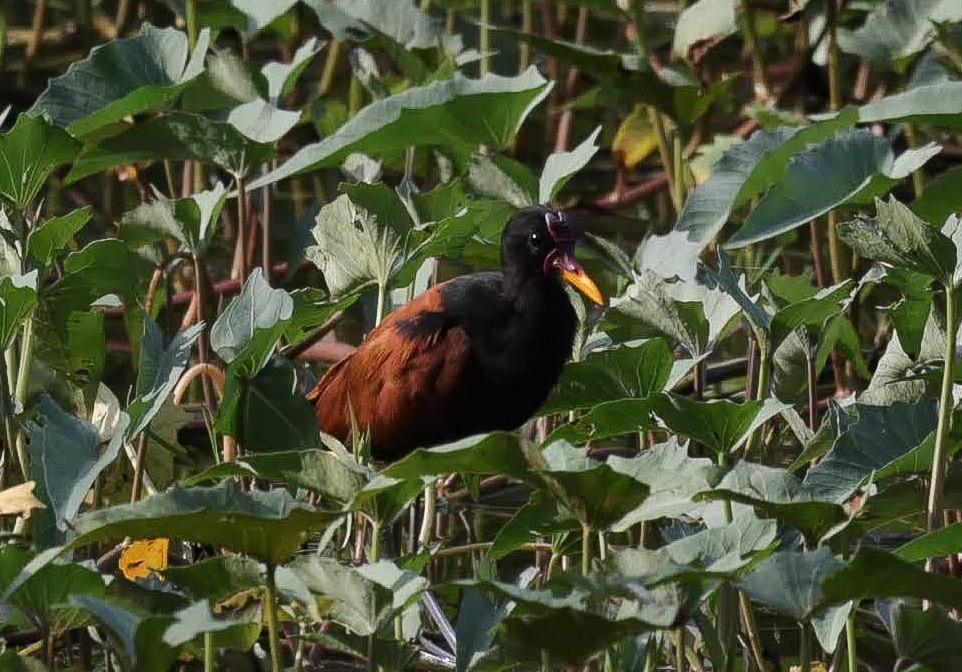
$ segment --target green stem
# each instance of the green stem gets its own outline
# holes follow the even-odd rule
[[[857,646],[855,632],[855,621],[854,604],[853,609],[846,622],[846,637],[848,668],[849,672],[857,672],[858,663],[857,656]]]
[[[435,516],[437,494],[435,485],[433,482],[424,489],[424,506],[420,529],[418,537],[418,544],[419,550],[423,550],[430,543],[432,530]]]
[[[809,627],[804,622],[801,625],[800,650],[800,666],[802,672],[811,672],[811,660],[812,656],[811,649],[811,641]]]
[[[759,365],[757,390],[755,396],[755,400],[765,400],[769,395],[771,367],[770,342],[767,334],[759,333],[757,337],[758,343],[758,359]],[[749,438],[745,446],[744,459],[748,459],[760,442],[764,429],[764,425],[758,427]]]
[[[932,469],[927,507],[927,530],[932,531],[939,527],[941,515],[947,446],[953,408],[952,386],[957,332],[958,328],[954,290],[950,285],[945,287],[946,314],[945,319],[946,328],[943,372]]]
[[[764,659],[764,654],[761,637],[754,615],[751,604],[744,592],[738,591],[739,607],[744,628],[748,636],[750,647],[755,663],[759,670],[765,670]]]
[[[591,529],[588,525],[582,524],[582,563],[581,565],[582,575],[586,576],[590,573],[591,565],[591,539],[592,533]]]
[[[387,296],[387,286],[386,282],[379,282],[377,289],[377,300],[375,318],[375,326],[379,326],[385,315],[385,312]]]
[[[526,33],[531,33],[533,29],[533,0],[522,0],[522,31]],[[522,40],[519,49],[519,74],[527,69],[531,62],[531,46],[529,42]]]
[[[246,182],[244,176],[236,175],[237,197],[237,210],[238,224],[237,228],[238,232],[237,245],[240,249],[240,254],[239,277],[242,283],[246,278],[248,269],[247,262],[247,246],[248,224],[247,202],[246,195]]]
[[[686,183],[684,175],[685,168],[683,160],[683,151],[680,134],[676,128],[672,138],[673,150],[672,148],[673,168],[672,174],[675,181],[675,189],[679,203],[679,207],[683,207],[686,196]]]
[[[481,59],[479,63],[479,73],[481,77],[486,76],[490,70],[489,56],[490,48],[491,0],[481,0],[480,6],[479,47],[481,54]]]
[[[212,632],[204,632],[204,672],[214,672],[215,666],[215,650]]]
[[[685,655],[685,627],[683,626],[678,628],[676,632],[675,669],[676,672],[686,672],[687,668],[687,661]]]
[[[754,11],[750,0],[746,0],[742,5],[743,10],[742,27],[743,36],[750,55],[755,82],[756,98],[766,102],[770,97],[772,88],[769,79],[758,45]]]
[[[13,418],[13,409],[12,399],[9,387],[9,381],[6,360],[6,356],[0,360],[0,412],[3,416],[5,448],[8,456],[16,455],[19,462],[22,456],[16,449],[17,430]],[[26,471],[27,465],[20,461],[20,468],[25,480],[30,480]]]
[[[18,371],[15,390],[15,402],[23,408],[26,404],[29,391],[31,367],[33,358],[34,340],[33,313],[27,317],[23,328]],[[22,468],[25,479],[29,479],[29,464],[26,447],[26,438],[24,432],[19,432],[16,441],[17,456]]]
[[[188,37],[189,49],[193,51],[197,42],[199,30],[198,28],[197,7],[198,0],[186,0],[185,15],[185,19]]]
[[[912,123],[905,123],[905,130],[907,145],[911,148],[915,148],[919,146],[919,139],[916,125]],[[915,198],[920,198],[923,194],[924,190],[923,175],[920,168],[912,173],[912,179]]]
[[[272,667],[272,672],[283,672],[284,669],[282,665],[278,623],[276,610],[277,590],[275,579],[275,567],[272,563],[268,563],[266,569],[264,607],[266,611]]]

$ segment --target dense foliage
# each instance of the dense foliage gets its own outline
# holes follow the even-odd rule
[[[954,671],[962,657],[962,491],[956,354],[962,301],[962,4],[955,0],[679,0],[421,0],[133,0],[63,2],[0,3],[0,143],[0,527],[0,666],[4,669],[439,669],[772,670],[789,668]],[[514,208],[539,202],[569,208],[585,233],[580,254],[611,299],[606,311],[593,310],[572,292],[581,325],[571,363],[538,417],[520,433],[497,433],[421,450],[383,469],[371,464],[361,435],[348,447],[318,433],[305,393],[326,364],[338,359],[388,312],[445,277],[497,265],[499,231]]]

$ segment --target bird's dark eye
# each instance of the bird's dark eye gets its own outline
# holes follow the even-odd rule
[[[542,240],[542,237],[539,232],[532,232],[529,236],[529,243],[534,247],[539,246]]]

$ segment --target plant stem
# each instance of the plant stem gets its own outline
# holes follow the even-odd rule
[[[590,573],[591,565],[591,542],[592,532],[590,526],[582,523],[582,560],[581,567],[582,575],[586,576]]]
[[[248,270],[247,263],[247,244],[246,239],[248,232],[248,220],[245,178],[240,175],[235,176],[237,189],[237,215],[238,219],[237,226],[238,235],[237,242],[237,246],[240,250],[239,274],[239,278],[242,282],[246,279]]]
[[[857,654],[857,646],[855,632],[855,616],[854,611],[855,607],[853,604],[853,610],[850,614],[846,622],[846,639],[848,668],[849,672],[857,672],[858,663]]]
[[[195,252],[192,256],[194,275],[194,290],[197,303],[197,321],[204,321],[206,314],[205,277],[203,273],[203,266],[199,254]],[[198,336],[197,344],[198,364],[206,364],[208,347],[206,326]],[[209,411],[213,413],[214,409],[213,402],[213,396],[206,375],[201,382],[205,403]],[[228,461],[225,454],[225,461]]]
[[[27,465],[21,461],[21,453],[16,450],[17,430],[13,419],[14,411],[9,383],[6,359],[5,355],[0,361],[0,412],[3,416],[5,448],[8,458],[16,454],[25,481],[29,479],[26,469]]]
[[[835,112],[841,108],[840,71],[837,38],[837,0],[827,0],[826,5],[826,19],[828,35],[828,64],[830,109]],[[841,282],[848,276],[845,271],[844,252],[839,241],[836,228],[837,218],[835,211],[830,211],[827,217],[829,250],[833,281],[834,285]]]
[[[131,488],[131,503],[137,502],[140,498],[144,477],[146,449],[148,440],[146,431],[140,433],[138,440],[135,470]]]
[[[687,661],[685,655],[685,627],[681,626],[676,630],[675,671],[678,672],[686,672],[687,668]]]
[[[957,330],[958,330],[954,289],[950,286],[945,286],[946,311],[945,318],[946,329],[944,349],[944,365],[939,406],[939,410],[927,507],[927,530],[932,531],[940,526],[947,445],[953,407],[953,399],[952,392]]]
[[[663,117],[655,108],[648,105],[647,109],[650,122],[655,131],[659,155],[667,180],[672,204],[676,214],[680,213],[683,205],[678,193],[677,176],[673,173],[674,161],[672,157]]]
[[[769,393],[771,368],[770,343],[768,334],[756,334],[758,343],[758,382],[755,400],[764,400],[768,398]],[[759,443],[764,431],[764,426],[759,426],[749,438],[745,446],[744,459],[748,459]]]
[[[801,622],[800,653],[800,667],[802,672],[811,672],[811,642],[809,628],[807,624]]]
[[[341,49],[341,41],[335,38],[329,44],[320,82],[318,86],[318,96],[322,98],[328,95],[333,85],[334,76]]]
[[[386,302],[387,298],[387,287],[386,282],[379,282],[377,289],[377,300],[375,318],[375,326],[381,325],[380,324],[385,315]]]
[[[808,348],[806,354],[807,387],[808,397],[808,424],[810,429],[814,432],[817,428],[817,376],[815,354]]]
[[[435,484],[433,483],[427,486],[424,491],[424,506],[420,529],[418,537],[418,547],[420,551],[426,548],[431,539],[431,534],[434,523],[437,493]]]
[[[907,123],[904,125],[907,144],[910,148],[916,148],[919,144],[918,134],[916,125],[912,123]],[[924,189],[923,177],[921,168],[913,171],[912,175],[913,189],[915,198],[919,198],[923,195]]]
[[[186,0],[185,13],[185,19],[187,30],[189,48],[192,52],[196,45],[199,31],[198,29],[197,6],[198,0]]]
[[[742,4],[743,11],[742,26],[743,38],[747,46],[752,63],[755,93],[756,99],[764,102],[770,100],[772,87],[758,45],[754,11],[751,0],[746,0]]]
[[[264,607],[266,611],[272,666],[272,672],[283,672],[284,668],[282,666],[278,623],[276,610],[277,590],[275,579],[275,567],[273,563],[267,563],[266,572]]]
[[[533,0],[522,0],[522,31],[526,33],[531,33],[533,29]],[[531,45],[526,40],[522,40],[519,49],[519,74],[527,69],[531,62]]]
[[[23,328],[20,355],[20,360],[17,373],[15,392],[15,405],[25,406],[29,390],[31,370],[34,346],[34,317],[32,313],[27,317]],[[25,480],[29,480],[29,464],[26,447],[26,438],[24,432],[18,432],[16,440],[17,457],[22,469]]]
[[[204,632],[204,672],[214,672],[215,668],[215,649],[213,641],[213,632]]]
[[[750,602],[744,592],[738,591],[739,607],[744,627],[747,634],[751,650],[755,663],[759,670],[765,670],[764,661],[763,649],[761,638]]]
[[[480,4],[479,49],[481,53],[481,59],[479,63],[479,74],[482,78],[489,73],[490,69],[489,57],[490,47],[491,0],[481,0]]]
[[[261,264],[263,274],[266,281],[270,284],[272,280],[271,253],[271,234],[273,214],[273,188],[269,185],[263,189],[263,204],[261,220],[261,255],[262,259]],[[277,162],[271,162],[270,167],[275,168]]]

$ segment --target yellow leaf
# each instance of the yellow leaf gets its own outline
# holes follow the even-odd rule
[[[119,568],[127,579],[146,578],[153,572],[160,572],[167,568],[169,540],[165,538],[142,540],[133,542],[123,551],[119,560]]]
[[[25,518],[29,517],[31,511],[35,508],[46,508],[44,504],[33,495],[33,491],[36,485],[34,481],[29,481],[22,484],[0,491],[0,515],[24,515]]]
[[[657,136],[655,130],[649,121],[649,116],[644,106],[639,104],[635,106],[631,114],[622,121],[616,133],[612,143],[612,153],[623,169],[631,169],[650,155],[657,146]]]

